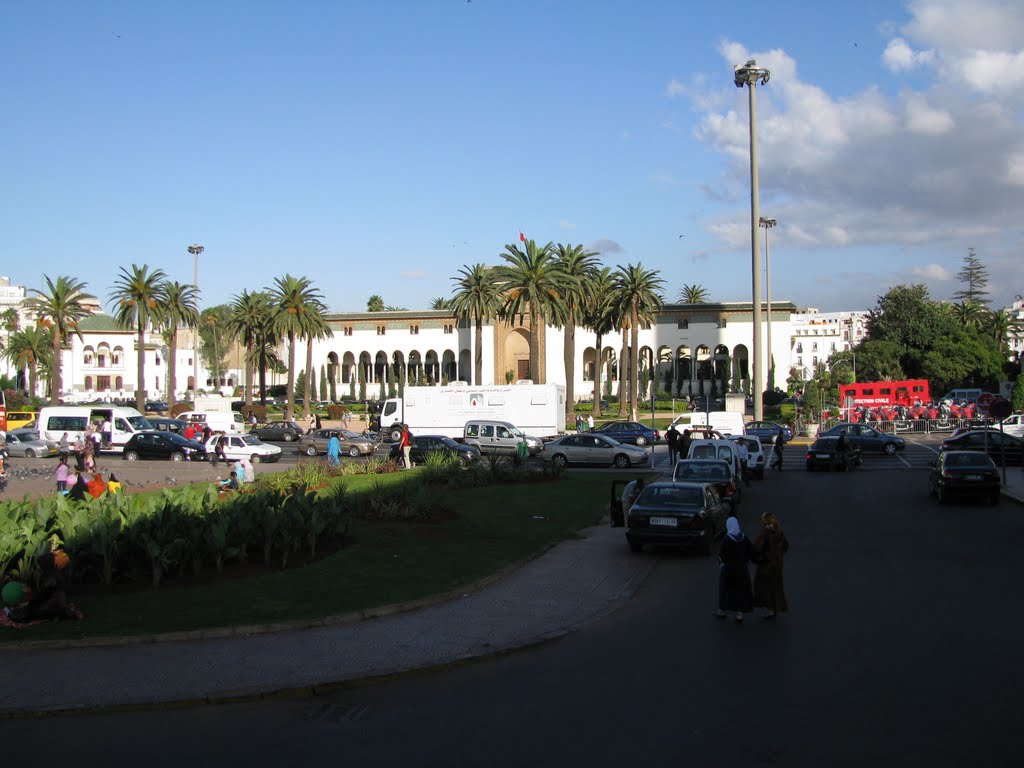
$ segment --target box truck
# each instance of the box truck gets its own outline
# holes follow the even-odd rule
[[[540,437],[554,436],[565,432],[566,419],[565,387],[561,385],[524,383],[501,385],[473,386],[461,381],[445,386],[405,387],[403,397],[385,400],[381,409],[380,426],[382,435],[393,441],[400,439],[401,423],[407,423],[414,434],[438,434],[461,440],[466,422],[475,419],[490,419],[511,422],[524,433]]]

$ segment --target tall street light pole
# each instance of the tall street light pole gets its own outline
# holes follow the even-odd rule
[[[748,85],[751,194],[752,291],[753,317],[753,350],[752,383],[754,412],[753,417],[756,422],[763,419],[763,387],[761,357],[762,316],[761,307],[760,261],[758,229],[759,225],[759,199],[756,118],[756,86],[759,80],[762,85],[767,83],[770,77],[769,70],[756,66],[755,60],[751,59],[743,65],[735,65],[734,70],[734,83],[738,89]]]
[[[198,360],[199,356],[198,341],[198,323],[193,329],[193,403],[195,403],[198,390]],[[193,244],[187,247],[188,252],[194,256],[194,286],[198,300],[199,291],[198,282],[198,259],[200,254],[205,250],[203,246],[198,244]]]
[[[771,289],[770,266],[769,229],[777,225],[777,221],[773,218],[759,217],[759,225],[765,229],[765,276],[766,310],[767,321],[766,326],[766,362],[768,373],[772,377],[774,386],[774,366],[772,356],[771,311]]]

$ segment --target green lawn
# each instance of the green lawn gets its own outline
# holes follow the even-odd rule
[[[352,544],[312,564],[231,577],[229,569],[222,578],[206,578],[205,583],[190,586],[169,581],[159,589],[70,595],[87,616],[85,621],[41,624],[23,630],[0,632],[0,642],[82,638],[109,635],[132,635],[306,619],[335,615],[406,601],[452,590],[527,558],[597,522],[607,511],[610,481],[622,475],[611,473],[564,478],[560,481],[490,486],[448,492],[457,512],[456,518],[441,523],[387,523],[353,520]],[[374,481],[373,477],[346,478],[351,491]]]

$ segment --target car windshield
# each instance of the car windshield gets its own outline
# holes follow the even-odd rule
[[[136,430],[142,430],[153,429],[153,427],[145,417],[141,416],[133,416],[126,419],[131,426]]]
[[[243,436],[243,440],[246,445],[256,446],[263,445],[262,441],[258,438],[250,435],[245,435],[247,436]]]
[[[338,431],[339,436],[343,437],[350,440],[362,438],[356,433],[349,430],[342,429]]]
[[[643,506],[652,507],[679,508],[693,508],[701,506],[703,495],[699,488],[683,488],[671,486],[652,487],[647,488],[641,495],[636,503]]]
[[[439,442],[445,446],[451,448],[458,448],[459,444],[455,442],[452,438],[446,436],[438,438]]]
[[[178,444],[186,444],[190,442],[196,442],[194,441],[190,441],[186,438],[176,433],[171,432],[167,432],[163,435],[172,442]]]
[[[38,441],[40,438],[39,434],[35,432],[21,432],[13,436],[22,441]]]

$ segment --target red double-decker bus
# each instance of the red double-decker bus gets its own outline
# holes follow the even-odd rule
[[[899,381],[862,382],[839,386],[841,407],[847,409],[863,406],[870,408],[899,405],[912,406],[917,403],[927,404],[931,401],[928,380],[903,380]]]

